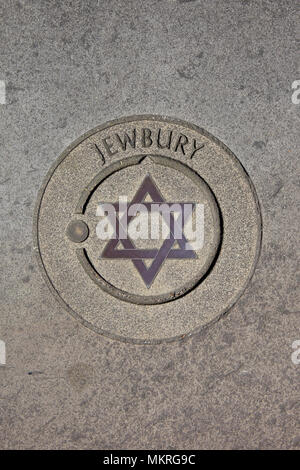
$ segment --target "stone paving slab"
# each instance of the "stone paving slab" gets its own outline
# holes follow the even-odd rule
[[[299,188],[297,174],[299,151],[299,105],[292,102],[292,83],[299,78],[296,1],[185,1],[181,0],[40,2],[1,2],[0,135],[1,169],[0,190],[1,278],[0,339],[6,343],[6,365],[0,365],[0,449],[143,449],[227,449],[236,448],[295,449],[300,447],[299,402],[299,365],[292,362],[293,342],[300,339],[297,246],[299,227]],[[87,131],[106,121],[136,114],[168,115],[199,125],[224,142],[238,157],[253,181],[261,206],[263,222],[262,250],[255,273],[244,294],[225,317],[192,337],[168,344],[150,345],[127,344],[98,335],[76,322],[55,300],[41,276],[34,259],[32,236],[33,212],[38,190],[49,168],[68,145]]]

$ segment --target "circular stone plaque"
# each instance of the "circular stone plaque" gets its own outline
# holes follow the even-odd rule
[[[178,120],[156,116],[133,116],[105,124],[90,131],[68,147],[51,169],[39,194],[36,208],[34,230],[35,247],[40,265],[51,290],[67,310],[87,327],[97,332],[117,339],[139,343],[152,343],[177,339],[197,331],[217,319],[231,307],[242,293],[253,273],[258,257],[261,238],[261,219],[257,196],[249,177],[238,160],[226,146],[202,129]]]

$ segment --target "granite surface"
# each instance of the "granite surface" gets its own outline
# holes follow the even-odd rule
[[[7,449],[137,449],[204,449],[285,449],[300,449],[299,398],[299,365],[292,363],[292,343],[300,338],[297,245],[299,229],[299,184],[297,178],[299,151],[299,105],[292,104],[292,83],[299,78],[299,64],[296,1],[263,0],[249,1],[118,0],[104,1],[20,1],[2,1],[0,7],[1,29],[0,34],[1,56],[0,79],[5,82],[6,100],[0,104],[1,212],[1,250],[0,339],[6,342],[6,365],[0,365],[0,448]],[[32,245],[33,211],[38,190],[46,173],[57,157],[73,140],[97,125],[122,116],[147,113],[173,116],[201,126],[224,142],[239,158],[253,181],[261,204],[263,220],[263,240],[261,256],[253,278],[244,294],[227,316],[205,330],[183,341],[158,345],[129,345],[100,336],[80,325],[57,303],[41,276],[34,259]]]

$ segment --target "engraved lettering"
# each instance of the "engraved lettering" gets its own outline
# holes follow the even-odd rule
[[[153,142],[151,136],[152,132],[151,130],[147,128],[143,128],[142,131],[142,146],[147,148],[151,146]]]
[[[105,158],[103,153],[100,149],[97,144],[94,144],[97,151],[101,158],[103,166],[105,163]]]
[[[121,138],[117,133],[116,136],[116,137],[121,145],[123,151],[126,151],[127,145],[127,143],[131,145],[132,149],[136,147],[136,129],[133,129],[132,133],[132,137],[128,137],[130,136],[126,133],[124,133],[123,141]]]
[[[204,143],[200,144],[200,145],[198,148],[197,145],[196,139],[193,139],[193,143],[194,149],[191,154],[190,156],[191,160],[196,153],[198,151],[204,147]]]
[[[108,140],[111,138],[109,137],[102,139],[102,141],[109,156],[112,156],[119,152],[116,150],[117,151],[112,151],[113,144],[108,142]]]
[[[166,149],[164,148],[170,149],[171,145],[173,131],[169,131],[168,138],[165,144],[166,145],[162,145],[161,140],[161,129],[158,130],[157,143],[157,147],[162,149]]]
[[[174,150],[176,153],[180,145],[181,149],[182,152],[184,156],[185,154],[184,146],[187,144],[188,144],[188,139],[185,135],[181,134],[180,134],[176,145]]]

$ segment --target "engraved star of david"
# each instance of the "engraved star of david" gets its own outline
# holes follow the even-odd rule
[[[195,251],[191,248],[186,239],[183,232],[184,224],[188,221],[181,216],[181,238],[175,238],[174,233],[174,229],[177,222],[174,218],[173,212],[170,212],[170,217],[165,220],[169,227],[170,231],[169,237],[165,239],[159,249],[137,249],[128,235],[127,238],[119,238],[119,225],[124,225],[126,217],[122,216],[120,220],[116,216],[116,233],[117,237],[109,240],[102,253],[100,258],[111,259],[130,259],[140,275],[146,286],[150,288],[155,278],[166,259],[186,259],[197,258]],[[127,206],[127,227],[134,216],[128,215],[129,208],[134,204],[142,203],[149,211],[152,203],[166,204],[170,206],[174,204],[179,204],[182,208],[184,203],[167,203],[159,191],[150,175],[147,175],[132,200]],[[145,259],[154,259],[148,268],[144,262]],[[148,194],[151,198],[153,203],[144,202]],[[119,213],[119,204],[114,202],[115,211]],[[116,249],[120,242],[124,249]],[[173,246],[178,242],[179,248],[174,249]],[[193,211],[195,204],[190,203]]]

